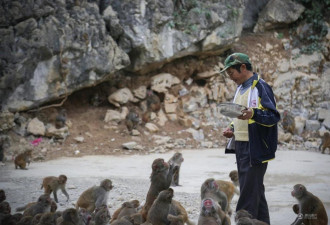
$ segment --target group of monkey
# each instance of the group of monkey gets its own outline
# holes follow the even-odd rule
[[[105,179],[101,181],[99,186],[94,186],[89,188],[82,193],[75,204],[75,208],[70,208],[66,209],[62,212],[57,210],[57,191],[60,189],[69,201],[69,196],[65,188],[67,178],[65,175],[45,177],[41,185],[45,192],[36,201],[15,209],[19,212],[24,210],[24,213],[16,213],[12,215],[9,203],[5,201],[6,197],[4,190],[0,190],[0,225],[109,225],[181,225],[186,224],[190,225],[195,224],[189,220],[187,212],[180,202],[173,199],[174,191],[170,186],[178,186],[180,169],[181,165],[184,160],[181,153],[177,152],[166,162],[163,158],[156,158],[152,164],[152,170],[150,178],[150,185],[145,202],[141,207],[139,200],[133,200],[125,202],[111,216],[109,211],[107,202],[109,193],[113,187],[111,179]],[[230,206],[234,194],[240,195],[238,174],[236,170],[232,170],[229,175],[231,181],[216,180],[213,178],[206,179],[201,186],[201,204],[198,225],[231,225],[231,220],[232,210]],[[293,211],[297,214],[297,218],[291,225],[307,224],[314,225],[328,225],[328,219],[327,214],[323,204],[319,198],[307,191],[304,185],[297,184],[291,193],[299,202],[293,206]],[[253,218],[249,212],[245,210],[238,210],[235,214],[235,221],[237,225],[266,225],[266,223]],[[49,197],[53,193],[54,201]]]

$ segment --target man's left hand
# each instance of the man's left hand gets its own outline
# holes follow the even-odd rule
[[[253,109],[251,108],[246,108],[248,109],[242,110],[242,115],[241,115],[236,118],[243,120],[247,120],[252,118],[253,114]]]

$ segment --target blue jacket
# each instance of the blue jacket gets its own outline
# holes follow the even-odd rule
[[[278,135],[277,123],[278,123],[280,119],[280,115],[276,108],[276,103],[274,95],[272,90],[270,86],[262,79],[258,75],[258,78],[253,81],[249,95],[247,105],[248,107],[253,109],[253,114],[252,118],[248,122],[248,129],[249,137],[250,161],[251,165],[255,165],[267,162],[275,158],[275,153],[277,149]],[[235,153],[235,150],[229,148],[228,144],[224,153]],[[234,100],[241,87],[241,85],[237,88]],[[231,126],[234,128],[232,122]]]

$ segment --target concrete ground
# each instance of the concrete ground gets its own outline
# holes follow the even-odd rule
[[[42,192],[40,185],[43,177],[53,175],[66,174],[68,178],[67,189],[71,199],[67,202],[63,194],[57,194],[60,201],[58,211],[74,206],[75,201],[84,190],[94,185],[98,185],[101,179],[110,178],[113,182],[114,188],[110,193],[108,201],[112,214],[126,200],[137,199],[143,203],[147,193],[150,183],[149,179],[152,161],[157,158],[163,158],[167,161],[175,152],[169,152],[145,155],[92,156],[69,158],[62,158],[45,162],[32,162],[27,170],[15,170],[13,162],[0,167],[0,189],[4,189],[13,212],[15,212],[15,208],[37,199]],[[291,195],[292,187],[298,183],[304,184],[310,192],[319,197],[323,202],[329,216],[330,208],[330,194],[329,190],[330,182],[330,155],[316,152],[277,150],[276,159],[270,162],[265,178],[266,197],[268,201],[272,225],[290,224],[294,221],[295,215],[292,210],[292,205],[297,202]],[[235,156],[224,154],[224,149],[214,149],[200,150],[182,150],[184,161],[181,168],[180,181],[181,186],[174,187],[174,199],[180,201],[187,211],[190,219],[197,224],[200,204],[200,185],[208,178],[212,177],[216,179],[229,180],[228,174],[232,170],[236,169]],[[231,207],[235,209],[238,196],[234,196]],[[232,224],[236,223],[231,216]]]

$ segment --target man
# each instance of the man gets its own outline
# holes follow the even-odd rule
[[[236,153],[237,168],[239,173],[240,195],[237,205],[236,210],[245,209],[255,218],[270,224],[269,212],[267,202],[265,196],[265,191],[263,182],[268,162],[275,158],[275,152],[277,148],[277,123],[280,119],[280,115],[276,108],[276,102],[271,87],[262,79],[256,73],[252,72],[252,66],[248,56],[242,53],[234,53],[226,58],[225,63],[225,67],[221,72],[225,71],[230,78],[238,85],[233,102],[245,106],[246,108],[241,115],[234,119],[230,126],[223,132],[223,136],[231,139],[227,145],[225,153]]]

